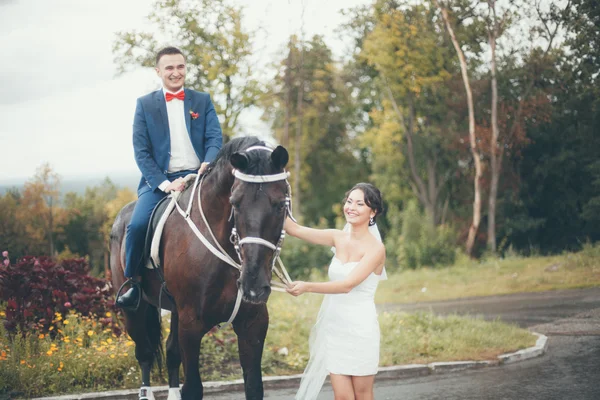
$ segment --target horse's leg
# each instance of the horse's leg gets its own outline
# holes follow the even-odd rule
[[[246,400],[263,399],[264,394],[263,389],[261,366],[261,362],[265,339],[267,332],[269,319],[267,307],[263,304],[254,306],[244,314],[245,318],[239,321],[235,320],[233,324],[234,329],[238,337],[238,346],[240,361],[243,371]]]
[[[184,383],[181,390],[181,395],[183,400],[199,400],[203,398],[203,388],[199,370],[199,364],[200,346],[202,338],[205,333],[202,322],[196,316],[195,310],[186,313],[185,318],[183,314],[179,316],[179,340],[185,376]]]
[[[125,311],[126,317],[126,329],[131,338],[136,344],[135,351],[135,355],[142,371],[142,379],[139,397],[140,400],[155,400],[150,387],[150,372],[153,364],[156,360],[160,365],[162,356],[161,351],[161,337],[160,316],[155,307],[142,300],[137,311]]]
[[[179,320],[177,312],[175,310],[171,315],[170,333],[167,342],[167,351],[166,351],[169,387],[168,400],[181,400],[181,393],[179,387],[179,370],[181,363],[181,355],[179,346],[178,329]]]

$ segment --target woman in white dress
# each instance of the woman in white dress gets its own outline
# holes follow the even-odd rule
[[[286,291],[295,296],[308,292],[326,294],[315,325],[310,334],[310,359],[303,376],[296,400],[315,400],[328,373],[336,399],[373,400],[374,377],[378,370],[380,334],[374,300],[374,296],[379,280],[385,279],[385,250],[374,220],[383,211],[381,192],[374,186],[367,183],[359,183],[346,193],[343,210],[347,223],[345,230],[308,228],[297,224],[288,218],[284,227],[287,233],[311,243],[331,246],[335,254],[329,267],[329,282],[310,282],[294,281]]]

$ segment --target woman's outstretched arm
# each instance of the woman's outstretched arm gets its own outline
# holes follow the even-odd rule
[[[291,218],[287,217],[285,223],[284,228],[287,234],[306,241],[310,243],[328,246],[335,246],[335,236],[341,232],[341,231],[334,229],[316,229],[303,226],[294,222]]]
[[[298,281],[292,282],[287,292],[295,296],[308,292],[327,294],[347,293],[362,282],[381,265],[385,263],[385,249],[384,245],[380,243],[376,248],[364,255],[359,263],[345,279],[337,281],[323,282],[308,282]]]

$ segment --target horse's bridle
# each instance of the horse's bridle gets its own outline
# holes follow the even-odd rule
[[[272,266],[272,271],[273,269],[284,283],[287,279],[283,279],[275,268],[275,264],[278,259],[281,252],[281,247],[285,237],[285,230],[282,229],[278,242],[274,244],[260,237],[245,237],[240,239],[235,226],[235,213],[232,207],[232,215],[234,219],[234,225],[230,236],[230,240],[236,251],[240,262],[243,262],[241,251],[241,246],[245,244],[255,244],[262,245],[269,248],[274,251]],[[291,189],[288,179],[291,174],[287,171],[278,174],[264,175],[251,175],[243,173],[241,171],[234,169],[233,174],[236,178],[244,182],[251,183],[267,183],[280,181],[284,180],[287,187],[285,198],[285,205],[286,211],[283,217],[284,223],[287,216],[292,216]],[[245,152],[259,150],[272,152],[274,150],[265,146],[252,146],[245,150]]]
[[[285,236],[285,231],[283,229],[278,242],[276,245],[266,240],[256,237],[247,237],[240,240],[234,225],[230,238],[236,250],[240,263],[232,259],[219,243],[211,229],[202,208],[201,193],[202,183],[205,175],[198,174],[195,179],[187,209],[183,210],[176,200],[175,205],[177,210],[203,244],[218,258],[242,272],[242,260],[240,250],[240,246],[244,244],[259,244],[271,248],[275,253],[273,259],[272,269],[283,283],[272,281],[273,290],[285,291],[285,287],[292,281],[283,264],[279,256],[283,240]],[[287,179],[290,173],[285,171],[279,174],[265,175],[248,175],[234,169],[233,174],[236,178],[249,183],[266,183],[285,180],[287,185],[286,202],[286,211],[284,219],[289,215],[295,221],[292,215],[291,188]],[[208,231],[213,241],[214,245],[201,233],[190,217],[191,209],[196,189],[198,189],[198,204],[199,212]],[[233,322],[239,309],[242,297],[241,287],[238,291],[233,311],[228,321],[224,324],[219,325],[220,328]],[[273,149],[263,146],[252,146],[244,151],[260,150],[273,151]],[[279,264],[281,271],[274,267],[276,260]]]

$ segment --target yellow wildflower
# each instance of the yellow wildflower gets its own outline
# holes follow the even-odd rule
[[[40,339],[44,339],[45,335],[43,334],[41,334],[37,337]]]
[[[91,337],[92,335],[93,337],[94,332],[91,330],[90,329],[87,333],[87,335]]]
[[[111,317],[112,316],[111,312],[107,312],[106,315],[106,317]]]
[[[20,363],[22,365],[26,363],[26,361],[25,360],[21,360]]]
[[[5,317],[6,315],[7,314],[3,311],[0,311],[0,316]]]
[[[115,358],[115,356],[116,355],[112,354],[111,353],[110,358]]]
[[[49,356],[51,356],[53,354],[52,350],[49,350],[45,353]]]
[[[64,322],[64,326],[65,325],[69,324],[69,321],[68,320],[64,320],[63,324]]]

